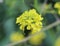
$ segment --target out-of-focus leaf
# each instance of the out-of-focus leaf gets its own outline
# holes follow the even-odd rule
[[[53,46],[56,36],[55,38],[55,34],[53,30],[48,30],[46,31],[47,35],[45,42],[45,45],[48,46]]]
[[[23,11],[28,9],[24,2],[24,0],[5,0],[6,7],[7,9],[6,10],[6,14],[9,16],[14,16],[18,14],[19,13],[21,12],[19,11]]]
[[[60,24],[58,25],[57,26],[56,31],[57,29],[56,36],[57,38],[60,34]]]
[[[45,16],[46,21],[47,19],[47,24],[50,24],[56,21],[56,19],[53,14],[47,13]]]
[[[5,36],[5,33],[3,27],[3,20],[5,16],[4,17],[5,13],[4,4],[2,3],[0,3],[0,43]]]

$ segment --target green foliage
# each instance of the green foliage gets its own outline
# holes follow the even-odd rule
[[[54,6],[56,2],[60,2],[60,0],[48,0],[46,3],[46,5],[43,5],[46,7],[42,7],[44,2],[44,0],[4,0],[4,2],[2,3],[0,3],[0,46],[4,46],[10,43],[11,43],[10,38],[9,38],[11,34],[15,32],[19,32],[23,34],[24,34],[24,32],[20,30],[18,25],[16,23],[16,18],[22,14],[25,10],[34,9],[36,9],[39,14],[41,14],[44,19],[43,20],[43,27],[44,27],[53,23],[57,20],[56,19],[54,15],[56,15],[59,19],[60,15],[59,17],[58,12],[56,9],[55,7],[54,9]],[[54,46],[56,40],[60,35],[60,25],[56,25],[58,26],[54,26],[54,27],[50,29],[45,31],[46,37],[43,41],[39,46],[41,45],[42,46]],[[27,42],[21,44],[15,45],[17,46],[35,46],[30,44],[29,44],[28,40]],[[43,10],[43,11],[42,12],[42,10]],[[25,45],[23,45],[23,44],[24,44]]]

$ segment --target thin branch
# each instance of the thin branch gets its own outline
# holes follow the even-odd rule
[[[11,43],[5,46],[11,46],[15,45],[26,42],[28,40],[32,37],[36,35],[49,29],[59,24],[60,24],[60,20],[57,21],[43,28],[41,31],[34,34],[25,38],[22,40],[17,42]]]

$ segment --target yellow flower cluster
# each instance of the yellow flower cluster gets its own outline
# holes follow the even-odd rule
[[[17,42],[24,39],[24,35],[23,34],[18,32],[15,32],[11,34],[10,37],[11,42]]]
[[[60,46],[60,37],[58,37],[56,41],[54,46]]]
[[[60,2],[57,2],[54,7],[58,9],[58,13],[60,16]]]
[[[26,31],[28,30],[28,31],[31,30],[31,32],[29,33],[29,35],[35,34],[36,32],[40,31],[42,29],[42,20],[43,20],[43,17],[41,17],[41,15],[38,14],[35,9],[31,9],[32,10],[26,11],[23,14],[18,17],[16,23],[20,25],[20,29],[24,31],[26,26],[26,29],[28,29]],[[29,43],[33,45],[38,45],[42,43],[42,41],[45,37],[47,35],[44,32],[41,32],[40,34],[34,36],[28,40]],[[28,32],[27,32],[28,33]],[[28,34],[27,35],[28,35]]]
[[[18,23],[20,25],[20,29],[24,31],[24,29],[27,25],[27,30],[32,30],[31,34],[32,33],[33,33],[37,31],[40,31],[42,27],[42,22],[40,22],[44,19],[41,17],[42,16],[38,14],[35,9],[30,9],[32,10],[26,11],[24,13],[18,17],[16,23]]]

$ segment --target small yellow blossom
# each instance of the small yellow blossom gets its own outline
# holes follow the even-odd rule
[[[58,9],[60,9],[60,2],[57,2],[54,7]]]
[[[41,32],[41,33],[34,36],[29,39],[29,43],[33,45],[39,45],[43,42],[42,41],[46,36],[47,35],[43,32]]]
[[[41,14],[38,14],[35,9],[30,9],[32,10],[26,11],[24,13],[18,17],[16,23],[18,23],[20,25],[20,29],[24,31],[24,30],[27,25],[27,30],[32,30],[32,32],[36,31],[34,32],[40,31],[42,27],[42,23],[43,17],[41,17]]]
[[[60,37],[58,37],[56,41],[54,46],[60,46]]]
[[[31,28],[31,26],[27,26],[27,30],[30,30]]]
[[[58,13],[60,16],[60,2],[57,2],[54,7],[58,9]]]
[[[10,36],[10,40],[13,42],[16,42],[24,39],[24,35],[20,33],[16,32],[14,34],[13,32]]]
[[[60,15],[60,10],[58,10],[58,14]]]

